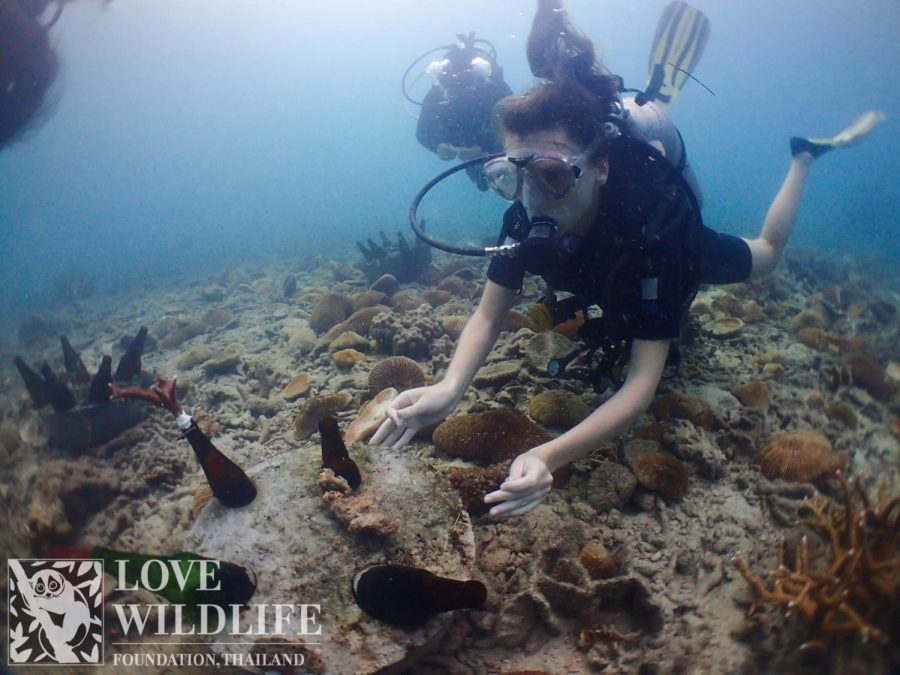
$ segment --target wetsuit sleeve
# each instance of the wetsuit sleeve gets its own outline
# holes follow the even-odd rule
[[[515,254],[511,256],[504,256],[500,255],[492,257],[487,272],[487,279],[507,288],[518,291],[522,288],[525,272],[525,264],[521,255]],[[497,244],[510,243],[523,240],[527,233],[527,215],[520,202],[516,202],[504,213],[502,229]]]
[[[749,278],[752,268],[752,254],[748,243],[742,238],[718,232],[704,226],[701,230],[701,282],[709,284],[725,284],[742,282]]]
[[[647,340],[669,340],[678,338],[683,320],[697,289],[690,283],[686,257],[683,251],[677,246],[659,246],[641,262],[643,267],[640,277],[640,305],[635,313],[636,317],[636,326],[633,334],[635,338]]]

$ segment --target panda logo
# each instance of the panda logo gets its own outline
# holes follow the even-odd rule
[[[34,595],[33,610],[45,613],[50,620],[51,628],[42,630],[40,634],[42,646],[51,654],[57,653],[62,642],[73,649],[81,645],[90,632],[91,613],[86,599],[81,590],[74,587],[59,571],[52,569],[42,569],[32,576],[30,582]]]

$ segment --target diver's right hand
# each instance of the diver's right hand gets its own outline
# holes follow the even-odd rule
[[[388,419],[383,422],[370,441],[368,445],[400,448],[406,445],[421,428],[445,418],[457,406],[458,397],[451,387],[442,382],[434,385],[407,390],[398,395],[390,404],[387,411]]]
[[[436,152],[438,158],[444,161],[452,160],[456,158],[458,153],[458,148],[452,144],[446,143],[441,143],[437,145]]]

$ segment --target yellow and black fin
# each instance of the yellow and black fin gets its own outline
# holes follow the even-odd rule
[[[662,10],[650,54],[648,73],[648,80],[645,90],[646,98],[657,102],[664,109],[672,104],[686,81],[690,77],[702,54],[710,35],[709,20],[702,12],[680,0],[674,0],[666,5]]]

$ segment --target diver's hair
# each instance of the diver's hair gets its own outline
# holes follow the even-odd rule
[[[46,30],[40,23],[38,17],[48,3],[44,0],[0,0],[0,149],[20,138],[29,127],[38,120],[37,114],[47,100],[47,93],[57,76],[59,69],[58,59],[50,43]]]
[[[573,27],[559,0],[539,0],[526,49],[527,59],[533,75],[549,81],[537,85],[522,96],[512,96],[501,100],[494,109],[501,133],[521,135],[551,128],[561,128],[576,142],[585,147],[594,142],[603,129],[609,114],[614,111],[618,100],[619,80],[596,61],[593,43],[588,37]],[[600,145],[591,160],[603,154],[604,148]]]

